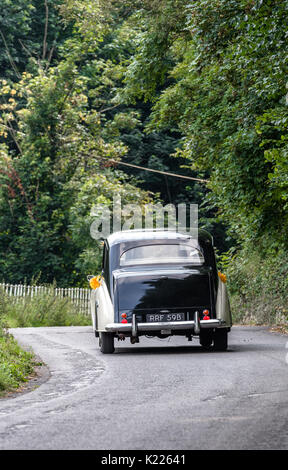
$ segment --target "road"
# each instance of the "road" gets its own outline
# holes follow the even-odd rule
[[[108,450],[131,449],[159,450],[214,449],[288,449],[288,369],[287,346],[288,336],[270,332],[262,327],[236,327],[232,328],[228,352],[203,351],[195,338],[191,344],[179,336],[164,340],[143,338],[138,345],[130,345],[128,341],[116,343],[115,355],[100,355],[98,344],[90,327],[67,327],[14,329],[10,331],[21,344],[30,347],[49,367],[49,379],[31,392],[0,400],[0,449],[104,449]]]

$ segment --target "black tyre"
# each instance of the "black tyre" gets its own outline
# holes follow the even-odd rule
[[[205,329],[200,331],[200,335],[199,338],[201,346],[205,349],[209,349],[211,347],[213,340],[213,330],[209,329]]]
[[[228,333],[227,329],[221,328],[217,329],[216,329],[214,333],[214,349],[217,351],[224,351],[227,349],[228,345]]]
[[[99,341],[100,351],[104,354],[111,354],[115,351],[114,344],[114,335],[111,333],[104,333],[102,331],[99,335]]]

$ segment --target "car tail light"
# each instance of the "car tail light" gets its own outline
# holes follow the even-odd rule
[[[121,323],[128,323],[127,318],[127,314],[126,313],[122,313],[121,316],[122,318]]]
[[[210,310],[207,309],[203,310],[203,316],[204,314],[203,320],[210,320],[209,311]]]
[[[123,318],[127,318],[127,314],[126,313],[122,313],[121,316]]]

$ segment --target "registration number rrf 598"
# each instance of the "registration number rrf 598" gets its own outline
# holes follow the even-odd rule
[[[166,313],[164,314],[158,313],[156,314],[147,314],[146,317],[146,321],[149,322],[167,322],[180,321],[184,321],[185,319],[185,314],[183,313]]]

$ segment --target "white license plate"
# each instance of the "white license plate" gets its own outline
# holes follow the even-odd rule
[[[147,314],[146,317],[146,321],[149,322],[168,322],[181,321],[185,321],[185,314],[183,313],[167,313],[163,314],[159,313],[160,314]]]

